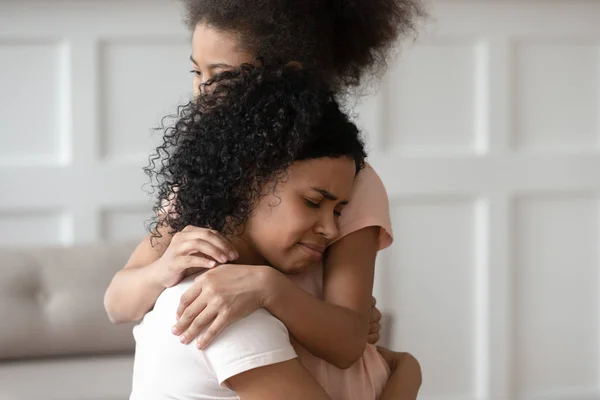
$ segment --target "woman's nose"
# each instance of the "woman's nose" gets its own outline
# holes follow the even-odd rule
[[[336,219],[333,213],[330,215],[324,215],[321,217],[317,226],[317,233],[320,234],[329,240],[333,240],[340,233],[338,228]]]

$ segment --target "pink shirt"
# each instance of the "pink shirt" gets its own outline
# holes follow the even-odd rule
[[[375,346],[368,344],[362,358],[348,369],[342,370],[316,357],[297,343],[293,343],[297,353],[305,366],[334,400],[374,400],[378,398],[389,377],[390,373],[387,364],[379,354]],[[340,233],[338,240],[347,235],[367,227],[375,226],[380,227],[379,241],[379,250],[384,249],[392,243],[392,232],[387,193],[381,180],[371,166],[367,165],[357,176],[349,204],[345,209],[340,219]],[[305,273],[290,277],[295,283],[313,295],[322,298],[323,294],[323,270],[322,265],[317,265]]]

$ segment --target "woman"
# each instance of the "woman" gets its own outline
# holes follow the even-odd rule
[[[159,196],[158,203],[171,198],[177,186],[177,198],[168,214],[157,217],[155,225],[166,225],[175,229],[174,241],[200,227],[218,232],[238,249],[238,262],[258,272],[267,281],[282,273],[295,275],[320,271],[322,252],[339,234],[337,221],[347,205],[356,174],[364,167],[364,148],[357,129],[339,109],[327,87],[311,74],[294,68],[270,69],[245,67],[228,78],[221,77],[213,92],[199,96],[195,102],[182,109],[180,118],[173,128],[167,130],[150,173],[158,181]],[[263,309],[258,310],[227,327],[207,349],[201,350],[192,345],[183,345],[170,333],[169,326],[174,320],[179,297],[194,281],[190,278],[162,292],[154,307],[134,330],[136,350],[132,399],[230,399],[327,398],[325,392],[300,364],[283,324]],[[404,355],[387,351],[374,363],[367,363],[358,379],[372,379],[380,367],[392,370],[392,384],[387,386],[381,399],[402,398],[406,388],[401,381],[407,374],[398,365]],[[376,386],[382,388],[388,377],[379,375]],[[208,274],[222,268],[239,268],[234,264],[220,267],[203,274]],[[379,392],[362,400],[375,399]]]

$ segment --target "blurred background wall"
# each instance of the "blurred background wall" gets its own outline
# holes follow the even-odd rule
[[[405,43],[375,93],[362,99],[357,108],[371,151],[370,160],[388,188],[396,243],[379,256],[375,289],[380,307],[388,316],[384,342],[395,349],[412,351],[422,363],[424,376],[423,400],[494,399],[586,400],[600,399],[600,276],[599,272],[600,108],[600,1],[586,0],[429,0],[430,17],[416,42]],[[168,0],[76,1],[56,0],[0,0],[0,245],[11,247],[55,245],[142,238],[151,200],[141,187],[147,181],[141,169],[160,136],[150,130],[191,95],[189,35],[181,23],[178,2]]]

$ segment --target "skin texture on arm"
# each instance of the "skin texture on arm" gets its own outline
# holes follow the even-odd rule
[[[162,237],[156,239],[157,243],[153,246],[151,242],[151,234],[147,235],[136,248],[123,269],[116,273],[105,293],[104,300],[104,305],[110,320],[114,323],[125,323],[139,320],[150,310],[165,287],[159,283],[151,265],[163,255],[171,241],[172,237],[165,229]]]
[[[379,227],[369,227],[350,234],[332,245],[328,251],[325,270],[324,302],[299,288],[283,275],[279,277],[277,283],[272,284],[274,292],[264,307],[282,321],[287,327],[291,335],[315,355],[340,368],[348,368],[362,356],[367,342],[368,333],[375,259],[378,248]]]
[[[417,359],[409,353],[400,353],[391,351],[382,347],[378,347],[378,351],[390,368],[391,375],[379,399],[380,400],[416,400],[422,383],[422,376],[421,367]]]
[[[206,348],[225,327],[263,306],[284,323],[294,338],[315,355],[340,368],[348,368],[362,356],[369,332],[377,334],[379,319],[376,311],[371,322],[373,272],[378,243],[379,227],[369,227],[350,234],[331,246],[328,255],[328,263],[325,267],[324,301],[300,288],[285,275],[272,268],[247,265],[226,265],[203,274],[182,297],[178,312],[179,319],[174,328],[176,334],[181,334],[184,343],[190,343],[206,326],[207,328],[198,341],[199,348]]]
[[[190,226],[185,227],[181,232],[172,234],[170,228],[159,224],[158,231],[161,237],[153,237],[149,235],[139,244],[124,268],[115,275],[105,294],[104,302],[106,310],[112,322],[117,323],[137,321],[142,318],[152,307],[163,290],[176,284],[187,275],[196,272],[201,268],[210,268],[216,265],[216,258],[223,262],[238,257],[230,241],[218,232],[208,229]]]
[[[295,359],[250,370],[229,378],[226,382],[231,389],[239,396],[241,400],[303,400],[307,399],[316,400],[326,400],[331,399],[317,382],[296,358]]]

